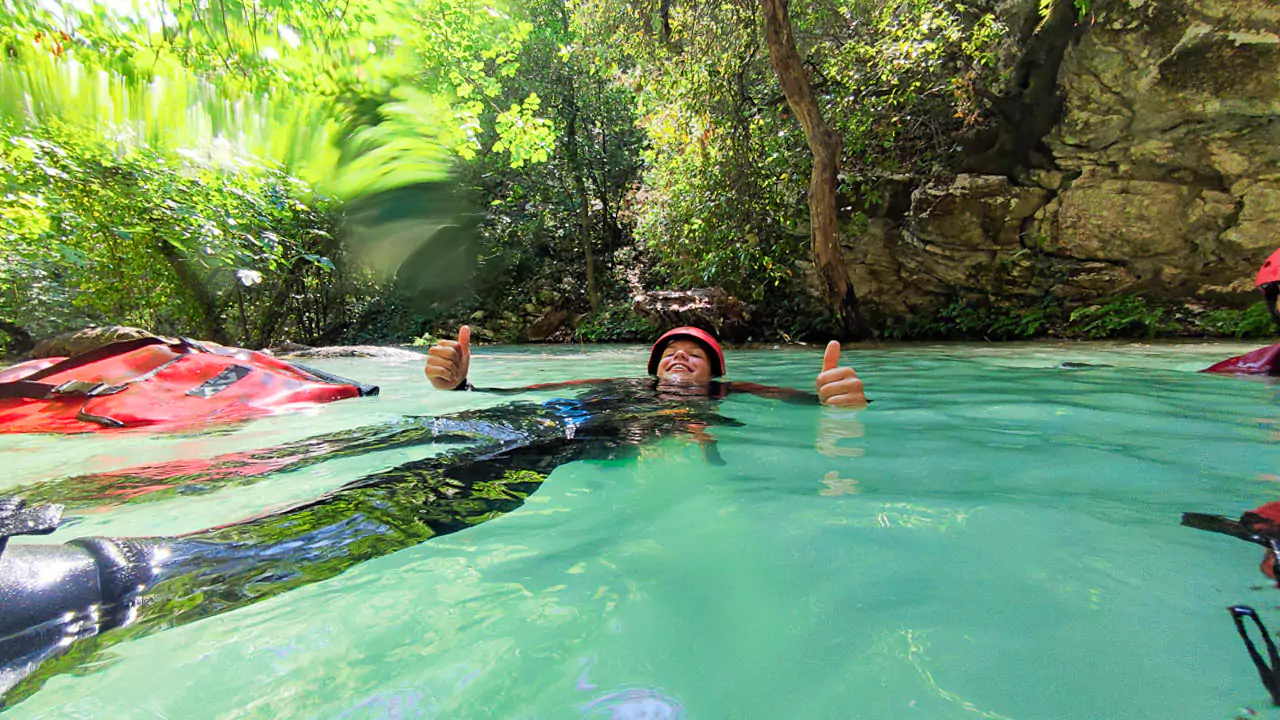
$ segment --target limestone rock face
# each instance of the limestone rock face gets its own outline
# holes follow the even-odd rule
[[[1275,123],[1280,107],[1280,7],[1270,0],[1132,0],[1107,4],[1065,62],[1058,82],[1067,94],[1066,114],[1048,140],[1061,167],[1082,169],[1091,165],[1115,166],[1133,176],[1149,170],[1165,176],[1180,172],[1183,180],[1209,179],[1224,189],[1243,178],[1275,172],[1280,158],[1280,127]]]
[[[722,341],[734,343],[745,341],[750,330],[748,310],[741,301],[720,288],[703,288],[685,291],[652,291],[636,295],[631,306],[636,313],[656,324],[661,331],[685,325],[714,330]]]
[[[916,281],[939,290],[949,287],[964,290],[985,289],[996,276],[1010,273],[1013,256],[1022,250],[1023,225],[1048,199],[1049,193],[1043,189],[1015,186],[1005,177],[960,175],[950,182],[935,182],[919,187],[912,195],[911,206],[902,228],[902,241],[898,255],[904,271]]]
[[[1242,205],[1237,224],[1222,235],[1223,244],[1243,254],[1255,251],[1265,256],[1280,246],[1280,182],[1255,182],[1244,179],[1233,188]]]
[[[1237,300],[1252,300],[1254,290],[1235,281],[1251,274],[1280,243],[1280,79],[1280,6],[1272,0],[1127,0],[1108,3],[1065,60],[1058,82],[1066,95],[1065,116],[1046,140],[1060,169],[1080,174],[1064,191],[1049,249],[1067,256],[1116,262],[1129,269],[1146,292],[1186,298],[1202,287],[1238,288]]]
[[[1058,257],[1096,263],[1108,263],[1125,270],[1123,281],[1109,288],[1111,294],[1133,290],[1164,297],[1185,296],[1191,278],[1221,276],[1224,257],[1240,254],[1223,250],[1219,241],[1238,213],[1238,203],[1230,194],[1169,181],[1137,180],[1119,177],[1092,168],[1057,197],[1055,211],[1041,216],[1037,225],[1037,237],[1044,239],[1039,249]]]
[[[1200,300],[1239,306],[1256,300],[1251,280],[1261,262],[1280,245],[1280,4],[1273,0],[1094,0],[1091,23],[1065,57],[1057,82],[1065,98],[1063,118],[1045,139],[1055,167],[1032,170],[1015,179],[986,176],[914,178],[904,184],[900,177],[879,190],[885,201],[841,229],[850,280],[869,314],[884,320],[936,309],[958,298],[1001,302],[1019,297],[1056,297],[1071,307],[1129,291],[1164,300]],[[1027,3],[1006,3],[1006,7],[1025,10]]]
[[[1053,192],[1040,187],[1019,186],[1003,176],[960,175],[949,179],[937,179],[919,185],[910,193],[906,211],[899,217],[891,209],[900,203],[888,199],[878,216],[842,234],[842,244],[851,282],[873,316],[898,317],[935,309],[949,297],[1005,291],[1015,294],[1032,293],[1034,268],[1026,256],[1025,237],[1039,211],[1049,202]]]
[[[906,229],[912,236],[927,244],[964,250],[993,251],[1020,247],[1021,223],[1035,213],[1048,199],[1049,193],[1043,189],[1015,186],[1006,177],[969,175],[961,174],[949,182],[936,182],[919,187],[913,194]]]

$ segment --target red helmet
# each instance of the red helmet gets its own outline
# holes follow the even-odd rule
[[[685,339],[693,341],[704,347],[708,353],[711,366],[711,377],[721,377],[725,371],[725,361],[723,352],[719,344],[713,335],[699,328],[685,326],[668,331],[659,338],[652,347],[648,365],[648,374],[655,375],[664,350],[672,342],[679,339]]]
[[[1280,282],[1280,250],[1277,250],[1265,261],[1259,270],[1255,283],[1255,287],[1260,287],[1269,283]]]

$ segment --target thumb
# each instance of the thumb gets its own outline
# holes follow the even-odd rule
[[[460,345],[460,349],[462,353],[469,356],[469,351],[470,329],[468,325],[463,325],[459,331],[457,341]]]
[[[824,372],[833,369],[837,367],[841,350],[841,344],[837,341],[832,339],[827,346],[824,353],[822,371]]]

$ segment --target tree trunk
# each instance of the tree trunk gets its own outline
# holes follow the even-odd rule
[[[796,48],[788,13],[788,0],[762,0],[766,40],[773,66],[778,76],[788,103],[802,126],[813,160],[809,199],[812,251],[816,268],[822,281],[827,305],[840,320],[845,340],[866,336],[865,327],[859,313],[856,295],[848,281],[839,244],[837,220],[837,180],[842,148],[842,139],[822,118],[809,79]]]
[[[201,338],[222,344],[230,344],[230,340],[221,320],[218,299],[207,287],[200,273],[191,261],[186,258],[178,248],[163,238],[155,238],[154,247],[166,261],[179,281],[180,286],[189,293],[199,314],[199,331]]]
[[[567,100],[568,110],[568,118],[565,131],[565,142],[566,158],[571,172],[576,203],[579,217],[579,236],[585,262],[588,299],[591,309],[596,311],[599,306],[599,292],[595,274],[595,266],[592,243],[592,223],[589,207],[589,199],[578,151],[576,126],[578,113],[574,89],[571,81]]]
[[[598,310],[600,301],[592,243],[592,224],[589,205],[589,198],[578,148],[577,131],[579,113],[573,71],[570,67],[566,77],[567,91],[565,95],[564,105],[566,118],[565,123],[564,149],[566,160],[572,176],[573,188],[579,219],[579,236],[585,262],[588,301],[592,311]],[[560,8],[563,26],[567,33],[569,28],[568,15],[562,2]]]
[[[1044,16],[1031,15],[1019,34],[1019,45],[1024,49],[1011,71],[1009,87],[1004,96],[982,93],[995,117],[995,123],[963,141],[967,156],[961,160],[961,168],[965,171],[1014,177],[1032,168],[1054,168],[1053,154],[1043,145],[1043,139],[1061,119],[1065,97],[1056,80],[1067,49],[1079,38],[1083,29],[1074,0],[1051,0]]]

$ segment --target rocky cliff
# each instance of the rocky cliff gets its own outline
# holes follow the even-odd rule
[[[1251,278],[1262,261],[1280,245],[1280,3],[1270,0],[1117,0],[1095,5],[1063,57],[1057,78],[1063,112],[1041,144],[1049,150],[1039,167],[1002,175],[965,174],[931,178],[888,177],[882,184],[879,202],[854,218],[841,236],[850,277],[870,314],[883,320],[931,312],[956,299],[1004,303],[1054,298],[1068,309],[1127,292],[1158,300],[1234,307],[1256,300]]]

